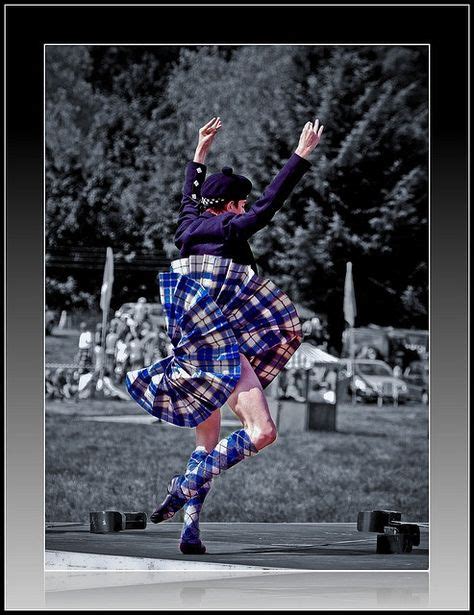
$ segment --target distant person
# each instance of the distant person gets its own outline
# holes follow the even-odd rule
[[[130,315],[126,313],[121,313],[118,319],[117,332],[118,338],[124,340],[130,331],[130,324],[129,324],[131,320]]]
[[[158,337],[157,341],[159,350],[162,357],[167,357],[170,353],[170,341],[168,336],[164,329],[160,327],[158,333]]]
[[[300,402],[304,402],[305,398],[301,394],[299,379],[300,379],[296,369],[288,369],[287,377],[286,398],[290,398]]]
[[[146,319],[148,314],[148,307],[146,303],[146,298],[140,297],[134,307],[133,315],[133,319],[135,322],[137,328],[140,328]]]
[[[337,385],[337,371],[334,369],[328,369],[327,373],[326,374],[325,379],[331,391],[336,391]]]
[[[94,340],[94,371],[99,373],[104,365],[104,361],[105,359],[102,346],[102,324],[98,322],[95,329]]]
[[[305,394],[305,389],[306,371],[303,369],[297,369],[296,371],[295,378],[295,382],[298,390],[300,394],[300,396],[304,398]]]
[[[118,332],[120,324],[120,313],[121,312],[117,311],[114,313],[114,317],[111,320],[109,324],[109,329],[115,328],[115,331]]]
[[[55,387],[53,382],[53,378],[51,369],[47,368],[46,370],[45,368],[45,395],[46,399],[54,399]]]
[[[143,343],[139,336],[134,336],[129,342],[129,351],[130,365],[132,370],[140,368],[143,364]]]
[[[151,323],[149,321],[145,321],[143,324],[140,332],[140,336],[142,340],[143,356],[144,364],[150,364],[156,361],[155,357],[157,348],[157,340],[158,336],[157,332],[153,330]]]
[[[312,320],[308,319],[303,322],[302,323],[302,330],[303,336],[305,339],[311,336],[311,329],[312,329],[311,325],[311,321]]]
[[[105,343],[105,372],[110,375],[112,375],[114,371],[115,358],[116,348],[116,344],[118,339],[117,328],[117,321],[112,320],[110,324],[109,332],[107,333]]]
[[[376,349],[372,347],[367,345],[363,345],[356,357],[357,358],[361,359],[374,360],[378,359],[379,355]]]
[[[78,399],[78,386],[79,376],[77,371],[71,370],[66,371],[66,381],[63,387],[63,391],[65,399],[74,399],[76,402]]]
[[[63,399],[65,395],[64,388],[66,384],[66,373],[65,368],[57,368],[52,379],[53,389],[53,398],[59,399]]]
[[[397,378],[402,378],[403,374],[403,359],[398,357],[395,360],[395,364],[393,368],[393,376]]]
[[[311,322],[311,328],[310,337],[318,344],[323,341],[323,327],[321,321],[319,317],[313,317],[310,322]]]
[[[379,358],[379,354],[377,350],[376,349],[372,347],[368,347],[366,353],[366,358],[369,360],[376,360]]]
[[[105,365],[105,354],[101,345],[94,345],[94,372],[100,376]]]
[[[78,344],[78,352],[76,360],[78,364],[81,369],[87,369],[92,367],[92,354],[93,338],[92,333],[85,322],[81,322],[79,328],[80,328],[80,332]]]
[[[101,345],[102,337],[102,325],[101,323],[97,323],[95,328],[95,332],[94,339],[95,345]]]
[[[114,373],[114,380],[116,384],[122,383],[125,377],[126,371],[129,365],[129,342],[119,338],[116,344],[115,364]],[[126,336],[128,339],[128,334]]]

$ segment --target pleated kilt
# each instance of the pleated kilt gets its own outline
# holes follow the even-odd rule
[[[126,379],[127,388],[132,398],[153,416],[182,427],[194,427],[209,417],[212,412],[224,404],[236,386],[241,374],[239,352],[246,356],[264,388],[268,386],[283,368],[302,342],[301,322],[289,297],[272,282],[257,275],[250,266],[238,264],[231,259],[210,255],[194,255],[172,261],[169,271],[159,273],[157,278],[169,336],[173,350],[170,355],[149,366],[128,373]]]

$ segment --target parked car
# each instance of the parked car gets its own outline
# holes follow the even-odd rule
[[[148,317],[154,328],[163,327],[165,326],[165,319],[164,310],[162,304],[158,303],[146,303],[147,313]],[[133,315],[136,304],[135,302],[129,302],[123,304],[117,311],[120,315],[124,313],[128,314]]]
[[[424,403],[428,403],[429,392],[429,370],[428,363],[423,361],[414,361],[404,370],[403,378],[408,387],[410,395],[414,400],[423,402]]]
[[[56,321],[56,316],[55,312],[49,309],[48,310],[48,306],[45,306],[45,335],[51,335],[54,327],[55,319]]]
[[[353,356],[363,359],[382,360],[394,365],[396,356],[402,356],[404,369],[413,361],[420,360],[426,360],[429,350],[429,334],[427,330],[413,329],[400,329],[392,327],[382,327],[372,324],[365,327],[347,328],[342,335],[343,346],[341,356],[347,358]],[[371,356],[367,355],[369,351]]]
[[[349,384],[349,395],[355,394],[356,400],[365,402],[386,401],[392,402],[396,400],[401,403],[406,402],[410,400],[409,390],[407,384],[401,379],[394,376],[392,370],[389,365],[384,362],[379,360],[355,359],[353,362],[347,359],[340,360],[344,364],[342,378],[345,371]],[[354,370],[352,374],[352,364]]]

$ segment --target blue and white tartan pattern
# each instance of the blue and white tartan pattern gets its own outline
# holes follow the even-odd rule
[[[171,270],[184,274],[200,283],[219,306],[234,332],[239,346],[239,351],[246,356],[264,388],[268,386],[280,372],[300,345],[303,338],[301,322],[294,306],[289,297],[270,280],[258,276],[249,265],[241,265],[230,259],[212,255],[191,255],[185,258],[177,259],[171,263]]]
[[[181,542],[196,544],[200,544],[200,530],[199,521],[200,513],[206,497],[212,485],[212,479],[202,485],[197,494],[186,502],[184,509],[183,527],[181,533]],[[205,449],[196,449],[191,456],[187,464],[186,473],[192,472],[199,463],[205,459],[208,454]]]
[[[239,348],[231,327],[219,308],[204,288],[187,276],[172,272],[159,273],[161,299],[165,310],[169,336],[174,349],[173,354],[145,368],[127,373],[126,384],[130,395],[149,413],[175,425],[185,427],[193,427],[207,419],[214,410],[222,406],[236,386],[241,374]]]
[[[241,265],[230,259],[212,255],[192,255],[172,261],[169,272],[158,274],[161,300],[164,306],[169,336],[173,347],[173,354],[144,369],[128,372],[126,382],[130,395],[147,411],[163,420],[185,427],[194,427],[225,403],[240,378],[240,352],[246,356],[264,388],[277,376],[302,342],[302,327],[295,308],[288,296],[271,281],[258,276],[249,265]]]
[[[215,476],[232,467],[246,458],[257,454],[258,452],[250,437],[245,429],[241,429],[234,432],[225,438],[219,441],[215,448],[208,454],[191,470],[184,475],[184,480],[179,481],[179,487],[183,494],[188,498],[194,498],[199,492],[202,487]]]

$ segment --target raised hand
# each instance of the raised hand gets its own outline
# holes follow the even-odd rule
[[[211,144],[218,130],[221,128],[222,124],[220,117],[214,117],[199,130],[199,144]]]
[[[199,137],[194,159],[195,162],[204,163],[208,151],[219,129],[221,128],[222,124],[220,117],[213,117],[211,120],[199,129]]]
[[[310,121],[306,123],[301,133],[298,145],[295,151],[295,153],[304,158],[307,158],[319,143],[324,127],[323,125],[319,126],[319,119],[315,118],[314,126]]]

